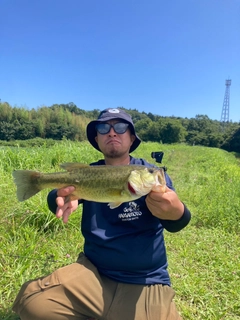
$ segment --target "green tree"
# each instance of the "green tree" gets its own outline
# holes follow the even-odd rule
[[[182,142],[185,138],[185,131],[182,125],[177,121],[172,121],[170,122],[166,122],[163,126],[160,132],[160,136],[163,143],[169,143],[167,144],[176,143]]]
[[[0,121],[11,121],[12,117],[12,109],[10,105],[6,102],[2,103],[0,103]]]
[[[9,141],[14,140],[15,136],[15,128],[14,123],[7,122],[5,121],[1,121],[0,124],[0,140],[2,140]]]
[[[161,131],[160,124],[157,122],[151,122],[149,126],[147,127],[146,134],[146,139],[147,137],[146,141],[160,142],[161,137],[160,133]]]
[[[235,152],[240,153],[240,126],[233,134],[233,135],[229,137],[225,140],[221,146],[221,148],[227,151],[231,152]]]
[[[135,125],[135,129],[140,138],[144,141],[148,141],[149,137],[148,136],[148,129],[152,122],[150,119],[142,119],[138,121],[137,121]]]

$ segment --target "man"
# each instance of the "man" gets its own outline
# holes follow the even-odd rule
[[[83,206],[81,229],[85,241],[84,246],[84,253],[80,253],[77,262],[57,270],[50,275],[36,280],[30,281],[23,285],[15,301],[13,309],[19,314],[22,320],[78,320],[91,318],[109,320],[177,320],[181,319],[173,302],[174,292],[170,285],[169,275],[167,269],[167,260],[163,234],[164,228],[170,232],[177,232],[184,228],[190,220],[190,212],[177,196],[169,176],[165,173],[167,186],[165,193],[152,191],[146,196],[128,203],[124,203],[114,209],[110,209],[107,204],[81,200],[77,200],[65,203],[65,199],[75,188],[69,187],[51,191],[48,196],[48,206],[53,212],[66,223],[70,214],[77,209],[80,202]],[[134,158],[129,154],[137,148],[141,141],[135,132],[131,116],[120,109],[106,109],[101,112],[97,120],[90,122],[87,127],[87,137],[92,146],[103,154],[104,159],[90,165],[125,165],[138,164],[150,167],[155,166],[142,159]]]

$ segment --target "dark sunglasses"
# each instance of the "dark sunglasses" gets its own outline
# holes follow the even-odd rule
[[[99,134],[106,134],[110,132],[110,131],[112,127],[117,134],[122,134],[126,132],[128,128],[129,124],[128,123],[120,122],[119,122],[112,125],[108,123],[98,123],[95,128]]]

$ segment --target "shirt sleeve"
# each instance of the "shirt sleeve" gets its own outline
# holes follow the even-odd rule
[[[53,189],[55,190],[50,191],[47,197],[47,202],[49,210],[53,213],[56,214],[57,205],[56,203],[57,193],[57,189]]]
[[[176,220],[164,220],[160,219],[161,221],[162,226],[168,231],[173,233],[181,230],[187,226],[191,219],[191,213],[184,203],[183,202],[184,207],[184,211],[183,214],[180,219]]]

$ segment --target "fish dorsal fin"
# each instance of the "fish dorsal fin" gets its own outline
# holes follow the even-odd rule
[[[72,163],[68,162],[70,163],[64,163],[60,165],[60,167],[69,172],[82,168],[90,167],[89,166],[88,164],[78,163]]]

